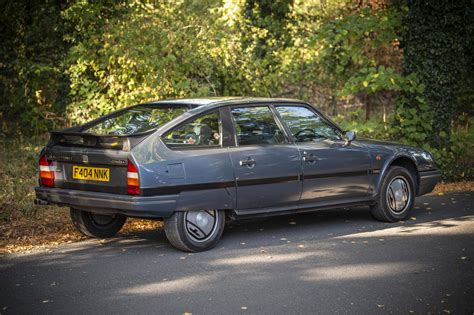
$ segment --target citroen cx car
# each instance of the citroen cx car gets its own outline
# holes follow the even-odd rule
[[[314,107],[303,101],[284,99],[231,97],[223,98],[167,100],[136,105],[109,114],[85,124],[51,133],[50,141],[41,152],[39,159],[39,185],[36,189],[36,204],[55,204],[69,207],[72,221],[78,230],[88,236],[101,238],[113,236],[121,229],[127,217],[154,218],[164,219],[166,236],[173,246],[181,250],[192,252],[210,249],[219,241],[224,229],[225,221],[286,214],[340,207],[369,206],[374,219],[390,222],[406,219],[416,197],[431,192],[440,178],[440,174],[430,153],[421,149],[398,144],[369,140],[357,140],[354,131],[344,131]]]

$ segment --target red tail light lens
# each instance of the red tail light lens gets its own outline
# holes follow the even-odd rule
[[[40,185],[47,187],[54,187],[54,172],[52,162],[47,160],[47,159],[46,155],[43,155],[40,159],[39,163],[40,167]]]
[[[139,181],[138,170],[136,166],[129,160],[128,160],[127,181],[127,190],[128,194],[133,195],[138,195],[140,194]]]

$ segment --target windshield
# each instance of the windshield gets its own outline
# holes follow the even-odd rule
[[[139,105],[102,120],[90,126],[86,126],[82,131],[83,132],[100,135],[129,135],[146,132],[157,128],[188,111],[191,107],[187,106]]]

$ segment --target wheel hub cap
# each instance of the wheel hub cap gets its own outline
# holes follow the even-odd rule
[[[216,228],[217,224],[217,213],[215,210],[207,211],[201,210],[203,211],[188,211],[185,216],[185,224],[187,233],[194,241],[199,242],[203,242],[210,238],[214,232]]]
[[[405,179],[400,177],[396,177],[398,178],[393,179],[391,183],[388,185],[387,192],[387,203],[391,210],[395,212],[401,212],[405,210],[409,202],[410,196],[410,192],[409,187]]]

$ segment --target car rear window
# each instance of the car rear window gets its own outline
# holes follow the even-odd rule
[[[83,132],[98,135],[131,135],[145,132],[156,129],[171,120],[181,115],[191,108],[188,106],[172,106],[140,105],[131,108],[99,121],[92,125],[87,126],[81,131]]]

